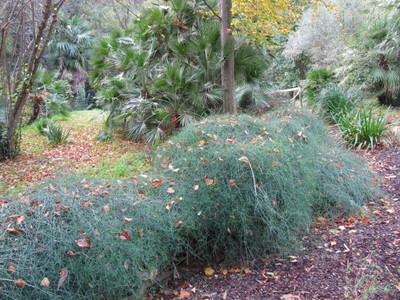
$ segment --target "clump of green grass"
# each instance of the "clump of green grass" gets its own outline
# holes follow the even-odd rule
[[[375,108],[370,108],[369,110],[361,108],[361,109],[341,115],[338,115],[335,119],[342,133],[344,140],[352,147],[373,149],[381,139],[387,127],[386,121],[387,117],[387,112],[386,114],[380,111],[378,115],[374,115]]]
[[[100,159],[96,166],[94,167],[89,166],[80,170],[79,173],[85,176],[92,176],[96,178],[119,178],[128,177],[132,175],[148,170],[148,164],[145,159],[141,151],[136,152],[123,155],[116,159]]]
[[[65,143],[70,135],[70,131],[65,131],[62,127],[54,125],[55,124],[50,124],[45,128],[43,129],[44,133],[48,139],[51,145],[56,145]]]

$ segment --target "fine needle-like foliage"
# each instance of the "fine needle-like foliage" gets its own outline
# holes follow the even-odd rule
[[[148,287],[156,282],[169,267],[191,256],[210,261],[232,261],[253,259],[270,254],[292,254],[300,249],[301,240],[317,216],[327,217],[362,209],[362,204],[379,195],[365,165],[350,152],[333,144],[327,136],[324,125],[314,116],[296,109],[286,109],[266,116],[212,117],[184,128],[176,137],[162,145],[155,155],[154,171],[128,180],[104,183],[93,180],[63,177],[62,180],[48,182],[41,188],[28,194],[22,194],[15,199],[2,199],[0,210],[0,233],[3,247],[0,252],[0,294],[5,298],[64,299],[124,298],[131,296],[139,300]]]

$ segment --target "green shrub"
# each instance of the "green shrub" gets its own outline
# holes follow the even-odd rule
[[[252,108],[255,104],[255,100],[253,96],[253,92],[250,90],[246,90],[241,96],[239,102],[239,107],[244,110],[247,110]]]
[[[316,104],[319,108],[321,113],[325,116],[331,120],[333,120],[338,116],[346,114],[351,112],[354,108],[355,104],[355,100],[350,96],[348,92],[334,85],[325,89],[321,91]]]
[[[43,129],[43,131],[47,137],[50,143],[50,144],[55,145],[61,144],[65,142],[68,138],[70,134],[70,131],[66,132],[63,129],[63,128],[50,123],[47,127]]]
[[[333,80],[334,75],[333,71],[329,70],[328,68],[322,67],[318,67],[310,70],[306,75],[306,79],[303,84],[304,84],[304,95],[309,103],[314,104],[318,101],[318,97],[321,91],[329,85]]]
[[[52,124],[51,120],[47,118],[41,118],[37,120],[33,123],[34,130],[35,130],[37,134],[44,136],[46,136],[46,129],[50,126],[48,125]]]
[[[313,115],[292,109],[261,116],[216,116],[187,127],[171,140],[160,146],[155,155],[154,172],[128,180],[109,183],[63,178],[25,196],[12,200],[5,206],[0,207],[0,238],[3,246],[0,252],[1,295],[6,298],[55,299],[120,299],[130,296],[140,299],[145,289],[176,261],[189,254],[199,258],[217,261],[234,261],[253,258],[270,253],[293,253],[315,218],[322,215],[327,216],[361,209],[362,204],[377,195],[377,190],[371,182],[367,167],[352,153],[334,145],[327,136],[324,125]],[[62,268],[68,270],[66,281],[57,288]],[[18,288],[14,283],[19,278],[30,284]],[[39,286],[44,277],[50,280],[50,287]],[[16,265],[14,273],[8,269],[12,265]]]
[[[301,235],[306,232],[316,216],[331,215],[361,209],[362,204],[374,195],[374,188],[371,184],[367,167],[351,153],[336,146],[327,136],[324,125],[312,115],[293,109],[260,117],[241,116],[237,117],[221,117],[209,118],[201,123],[185,129],[160,149],[156,155],[155,168],[167,167],[168,180],[173,183],[175,201],[171,209],[177,213],[176,220],[182,220],[178,233],[188,244],[189,253],[201,258],[215,260],[234,260],[239,258],[250,259],[266,253],[284,253],[294,249],[299,245]]]
[[[12,201],[5,208],[0,210],[0,222],[2,245],[0,253],[0,298],[21,299],[120,299],[133,295],[135,299],[140,299],[147,286],[155,280],[163,269],[170,264],[179,243],[173,236],[174,221],[168,217],[167,211],[155,207],[152,199],[138,197],[133,185],[113,183],[109,184],[64,177],[46,184],[48,188],[43,188],[25,198]],[[64,283],[57,289],[61,269],[66,269],[69,273]],[[18,279],[22,279],[31,286],[16,287],[13,282]],[[41,287],[40,282],[47,277],[50,283],[49,287]],[[7,228],[16,228],[21,231],[17,234],[7,232]],[[20,215],[25,217],[21,224],[16,223]],[[10,265],[16,265],[15,272],[8,271]]]
[[[111,139],[112,137],[111,133],[107,130],[103,129],[100,129],[98,133],[95,137],[95,140],[100,141],[107,141]]]
[[[386,128],[386,121],[387,115],[381,112],[377,115],[373,115],[374,108],[370,108],[369,110],[365,109],[361,109],[355,112],[337,116],[335,120],[341,131],[344,139],[351,147],[366,148],[373,149],[382,137]]]

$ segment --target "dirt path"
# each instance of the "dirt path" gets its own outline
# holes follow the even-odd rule
[[[153,299],[317,299],[400,299],[400,257],[399,253],[400,243],[400,150],[399,146],[377,151],[363,152],[359,154],[365,157],[381,176],[380,184],[388,196],[366,205],[370,215],[343,219],[337,218],[334,224],[320,218],[313,232],[304,239],[304,250],[302,255],[289,257],[279,260],[259,262],[249,266],[238,266],[222,270],[215,267],[216,272],[209,276],[205,275],[204,266],[190,267],[182,267],[178,270],[182,278],[173,280],[156,295],[149,296]]]

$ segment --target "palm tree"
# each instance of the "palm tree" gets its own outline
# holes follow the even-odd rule
[[[379,102],[384,105],[400,106],[400,62],[399,64],[400,48],[399,40],[400,34],[400,19],[398,9],[393,9],[390,13],[377,15],[372,20],[368,20],[368,24],[364,27],[356,37],[354,45],[347,55],[344,60],[344,67],[339,70],[345,76],[343,81],[349,85],[358,85],[362,88],[378,98]]]
[[[48,56],[49,60],[58,70],[62,79],[66,79],[70,82],[74,94],[76,95],[78,88],[83,86],[88,77],[88,73],[90,66],[90,53],[94,40],[92,33],[84,22],[74,15],[71,19],[63,19],[55,30],[53,39],[49,42],[48,49]]]
[[[221,48],[219,22],[212,17],[198,14],[199,4],[195,2],[179,0],[172,0],[169,9],[163,6],[151,8],[142,12],[140,18],[135,21],[132,29],[116,32],[110,37],[100,40],[94,50],[93,71],[91,75],[91,83],[97,87],[99,104],[111,111],[107,124],[122,125],[132,138],[144,138],[151,143],[167,133],[175,130],[211,113],[221,111],[222,107],[221,70],[224,54]],[[254,48],[246,44],[244,39],[239,38],[233,46],[235,51],[236,58],[235,75],[239,84],[248,83],[261,75],[264,63],[261,53]]]

